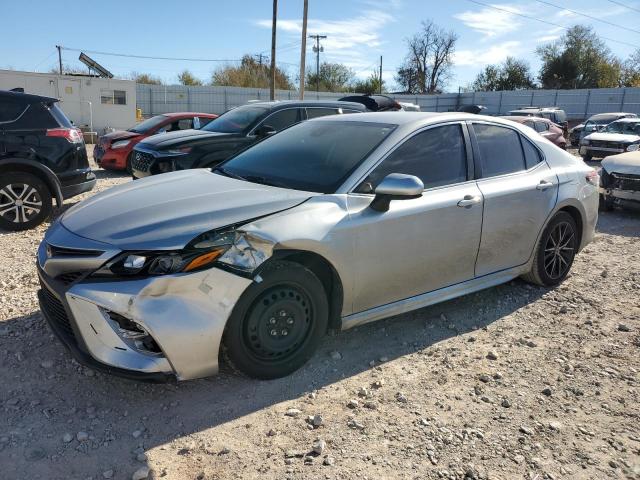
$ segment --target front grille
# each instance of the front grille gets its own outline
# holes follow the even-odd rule
[[[48,244],[48,252],[51,257],[59,257],[63,256],[78,257],[96,257],[102,255],[104,251],[81,249],[76,249],[64,247],[55,246],[55,245]]]
[[[626,190],[640,191],[640,175],[622,174],[615,173],[611,173],[610,176],[611,180],[610,185],[611,188]]]
[[[132,167],[137,170],[143,172],[147,172],[150,168],[155,159],[152,155],[144,152],[135,151],[134,157],[132,161]]]
[[[40,282],[43,295],[43,305],[50,320],[56,324],[64,335],[75,342],[75,335],[65,309],[63,305],[53,293],[48,288],[43,282]]]
[[[56,277],[56,280],[60,281],[66,285],[70,285],[78,280],[83,276],[85,272],[66,272],[68,273],[61,274]]]
[[[590,146],[597,148],[605,148],[620,149],[624,149],[624,148],[623,144],[619,143],[610,142],[604,141],[591,141]]]

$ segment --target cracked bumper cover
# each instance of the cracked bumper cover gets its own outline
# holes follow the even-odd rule
[[[39,270],[45,288],[56,293],[65,308],[76,337],[80,336],[77,349],[89,358],[83,358],[61,337],[79,361],[97,369],[134,378],[159,380],[155,377],[167,376],[182,380],[204,377],[217,373],[219,348],[225,324],[240,296],[252,281],[229,272],[215,268],[200,272],[139,279],[128,281],[86,281],[76,284],[61,294],[52,285],[45,286],[50,280]],[[153,338],[162,350],[161,354],[154,355],[133,348],[115,331],[104,310],[112,311],[141,325]],[[55,322],[51,321],[41,294],[41,308],[56,333]]]

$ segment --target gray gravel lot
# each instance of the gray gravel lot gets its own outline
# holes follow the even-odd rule
[[[49,331],[37,307],[34,254],[48,225],[26,232],[0,234],[0,479],[128,479],[135,478],[206,479],[246,478],[339,479],[565,479],[640,478],[640,430],[639,387],[640,353],[640,212],[618,211],[601,214],[596,240],[578,256],[569,279],[552,291],[518,281],[326,338],[312,362],[288,378],[268,382],[244,379],[224,370],[218,377],[172,385],[141,384],[93,372],[76,364]],[[129,180],[127,176],[100,171],[97,191]]]

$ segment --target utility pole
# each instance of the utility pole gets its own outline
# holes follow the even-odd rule
[[[270,91],[270,99],[271,101],[275,100],[275,90],[276,68],[276,37],[277,15],[277,0],[273,0],[272,32],[271,53],[271,68]]]
[[[300,100],[304,100],[305,79],[306,59],[307,18],[308,16],[308,0],[304,0],[303,17],[303,21],[301,43],[300,75],[299,90]]]
[[[57,50],[58,50],[59,68],[59,74],[62,75],[63,73],[62,59],[61,55],[61,51],[62,47],[60,45],[56,45]]]
[[[328,37],[325,35],[309,35],[309,37],[315,39],[316,43],[314,47],[314,51],[316,54],[316,91],[319,92],[319,79],[320,81],[319,72],[319,54],[323,51],[323,47],[320,46],[320,39],[325,39]]]
[[[379,75],[379,93],[382,94],[382,62],[383,58],[381,54],[380,58]]]

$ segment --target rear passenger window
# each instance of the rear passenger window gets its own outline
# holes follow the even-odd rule
[[[321,117],[324,116],[339,114],[339,110],[335,108],[307,108],[307,118],[310,119]]]
[[[535,122],[535,130],[540,133],[544,132],[548,130],[548,125],[544,122],[542,122],[538,121],[540,122]]]
[[[299,114],[299,109],[284,109],[276,112],[269,116],[263,123],[264,125],[268,125],[272,127],[277,131],[284,129],[300,121]]]
[[[467,168],[465,144],[460,125],[448,125],[429,129],[415,135],[406,141],[389,155],[365,180],[356,191],[363,193],[371,193],[380,182],[388,175],[392,173],[399,173],[417,176],[423,181],[425,189],[463,182],[467,180]]]
[[[524,170],[525,164],[523,153],[518,133],[514,130],[500,126],[484,124],[474,124],[473,126],[481,156],[482,176],[487,177],[502,175]]]
[[[0,123],[8,122],[12,122],[25,110],[26,106],[24,103],[14,102],[0,102]]]
[[[522,144],[525,156],[526,168],[529,169],[533,167],[542,161],[542,158],[539,151],[525,138],[521,137]]]

